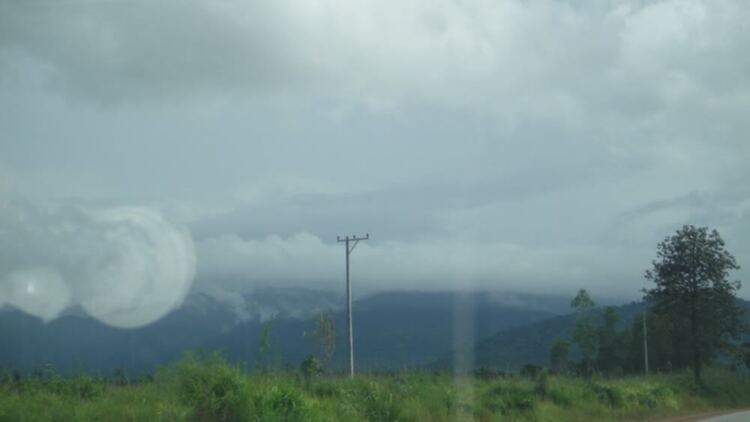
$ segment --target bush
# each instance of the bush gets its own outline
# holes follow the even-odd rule
[[[307,380],[322,373],[323,368],[319,360],[313,355],[308,355],[304,361],[301,364],[300,368],[302,373]]]
[[[400,401],[389,389],[378,383],[370,381],[364,384],[360,384],[357,393],[357,397],[353,399],[359,404],[366,419],[374,421],[393,421],[402,419]]]
[[[308,407],[301,393],[297,390],[288,386],[273,386],[270,392],[270,396],[268,400],[268,404],[272,412],[273,419],[279,419],[285,421],[299,421],[308,419]],[[262,419],[266,420],[271,418],[264,417]]]
[[[505,378],[507,376],[505,372],[490,368],[484,367],[480,367],[478,370],[474,371],[474,376],[481,380],[493,380],[501,378]]]
[[[548,390],[548,373],[546,369],[543,369],[539,374],[536,381],[535,386],[535,394],[543,400],[546,398]]]
[[[228,364],[221,355],[216,353],[208,355],[198,355],[189,353],[173,367],[171,377],[176,384],[180,400],[193,409],[193,416],[195,420],[228,421],[244,420],[249,416],[251,409],[251,402],[246,386],[245,378],[239,368]]]
[[[84,374],[81,374],[70,380],[73,387],[73,394],[83,399],[90,400],[100,397],[104,393],[106,388],[104,382],[96,380],[89,376]]]
[[[39,389],[43,389],[53,394],[73,398],[79,398],[85,400],[91,400],[101,397],[106,391],[106,383],[101,380],[97,380],[86,374],[79,374],[71,378],[65,379],[58,376],[51,376],[43,386],[39,385]]]
[[[341,394],[341,389],[337,383],[333,381],[324,381],[320,380],[313,384],[308,385],[308,389],[313,395],[324,398],[338,398]]]
[[[520,372],[520,376],[527,377],[535,380],[541,371],[543,369],[539,366],[531,364],[526,364],[521,368]]]
[[[604,403],[613,408],[622,406],[623,402],[623,397],[621,392],[615,387],[608,386],[604,385],[599,385],[591,382],[588,386],[589,391],[596,396],[598,400]]]
[[[514,384],[502,384],[496,386],[487,393],[484,399],[484,403],[485,407],[494,413],[498,413],[505,416],[512,416],[524,414],[533,410],[535,405],[534,394],[530,389],[526,389]]]
[[[575,400],[571,397],[571,393],[569,388],[561,387],[555,388],[549,388],[546,393],[546,398],[558,406],[565,407],[570,407],[575,404]]]
[[[129,385],[131,382],[125,370],[121,368],[117,368],[113,373],[111,380],[112,385],[121,386]]]

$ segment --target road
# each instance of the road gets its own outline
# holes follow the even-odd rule
[[[706,419],[701,419],[701,421],[706,422],[750,422],[750,411],[743,411],[739,412],[713,417]]]

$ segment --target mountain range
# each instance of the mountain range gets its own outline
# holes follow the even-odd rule
[[[103,324],[74,309],[48,323],[10,308],[0,309],[0,335],[3,345],[0,349],[0,368],[16,368],[28,370],[49,365],[64,373],[82,371],[106,374],[118,368],[135,373],[152,371],[160,365],[177,359],[187,350],[220,350],[230,359],[253,367],[263,324],[270,324],[270,358],[278,366],[297,366],[302,359],[314,350],[312,339],[303,334],[314,327],[313,317],[325,309],[333,312],[338,337],[333,365],[342,368],[346,366],[346,317],[343,296],[329,292],[295,288],[286,289],[262,288],[240,296],[219,299],[214,295],[198,292],[190,294],[182,306],[155,323],[136,329],[118,329]],[[390,369],[422,366],[439,359],[452,349],[468,347],[499,332],[561,315],[569,310],[569,299],[560,296],[513,293],[479,292],[472,293],[399,291],[376,294],[356,300],[354,304],[355,352],[357,366],[363,370]]]
[[[53,321],[46,322],[10,308],[0,309],[0,371],[15,369],[29,370],[50,366],[63,373],[86,372],[107,375],[120,368],[134,374],[152,372],[161,365],[177,360],[188,350],[220,351],[229,359],[251,368],[255,367],[261,331],[268,329],[268,361],[272,367],[297,367],[304,358],[315,350],[313,338],[304,334],[314,328],[315,317],[323,311],[332,312],[336,330],[336,348],[332,364],[334,368],[344,369],[348,363],[345,301],[341,295],[326,291],[296,288],[260,288],[246,294],[230,296],[193,292],[180,307],[155,323],[136,329],[113,328],[88,317],[81,309],[72,309]],[[356,367],[360,370],[393,370],[405,368],[488,368],[515,370],[526,364],[547,365],[551,343],[559,336],[569,339],[576,317],[571,313],[570,299],[564,296],[494,292],[439,292],[393,291],[363,297],[354,302],[353,310]],[[633,318],[643,310],[641,302],[616,306],[621,328],[631,325]],[[750,302],[740,300],[741,305],[750,313]]]

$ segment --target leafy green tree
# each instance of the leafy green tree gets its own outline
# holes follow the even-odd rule
[[[550,362],[551,366],[554,370],[558,372],[562,372],[566,370],[568,365],[568,359],[570,346],[568,342],[564,339],[558,336],[553,343],[550,349]]]
[[[655,287],[645,291],[647,300],[653,304],[652,312],[668,318],[672,324],[673,339],[687,338],[695,382],[701,382],[702,365],[710,360],[719,350],[738,338],[743,331],[742,311],[736,303],[736,293],[741,285],[739,281],[728,281],[729,271],[739,269],[734,257],[725,248],[725,244],[717,231],[702,227],[687,225],[657,245],[657,257],[653,262],[653,268],[646,271],[645,278],[655,283]]]
[[[659,371],[669,369],[667,362],[672,358],[672,346],[671,337],[668,328],[665,324],[665,320],[652,313],[647,313],[649,365],[651,369]],[[643,314],[641,312],[635,316],[627,333],[626,345],[627,351],[627,355],[624,362],[624,370],[629,373],[636,373],[640,374],[645,372],[645,367],[643,336]]]
[[[573,340],[579,348],[583,357],[582,366],[587,376],[593,374],[594,364],[598,349],[598,341],[597,330],[594,324],[592,312],[596,305],[585,289],[580,289],[577,295],[571,302],[571,306],[576,310],[577,316],[576,323],[573,332]]]
[[[669,317],[657,314],[649,311],[646,316],[648,341],[649,365],[652,370],[666,372],[687,368],[691,365],[691,356],[689,344],[689,339],[685,334],[685,330],[674,330],[675,324]],[[624,365],[626,371],[633,373],[644,373],[643,315],[639,314],[633,320],[628,337],[625,341],[627,352]]]

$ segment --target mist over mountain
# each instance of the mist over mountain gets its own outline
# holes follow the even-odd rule
[[[313,317],[322,311],[334,311],[338,344],[333,365],[343,368],[346,357],[346,333],[344,300],[340,294],[310,289],[278,289],[266,287],[248,293],[240,299],[223,300],[203,292],[192,292],[181,307],[155,323],[135,329],[120,329],[106,325],[75,309],[48,323],[7,307],[0,312],[0,335],[5,346],[0,350],[0,367],[30,369],[51,365],[64,372],[81,371],[107,373],[122,368],[134,373],[153,371],[158,365],[174,360],[187,350],[220,350],[228,357],[250,367],[254,365],[259,336],[264,324],[270,324],[270,355],[275,366],[296,366],[313,348],[312,340],[303,334],[313,328]],[[366,296],[354,302],[355,348],[357,366],[363,370],[422,366],[443,356],[470,332],[472,339],[481,340],[507,328],[522,326],[567,312],[568,298],[549,295],[491,292],[431,292],[397,291]]]

